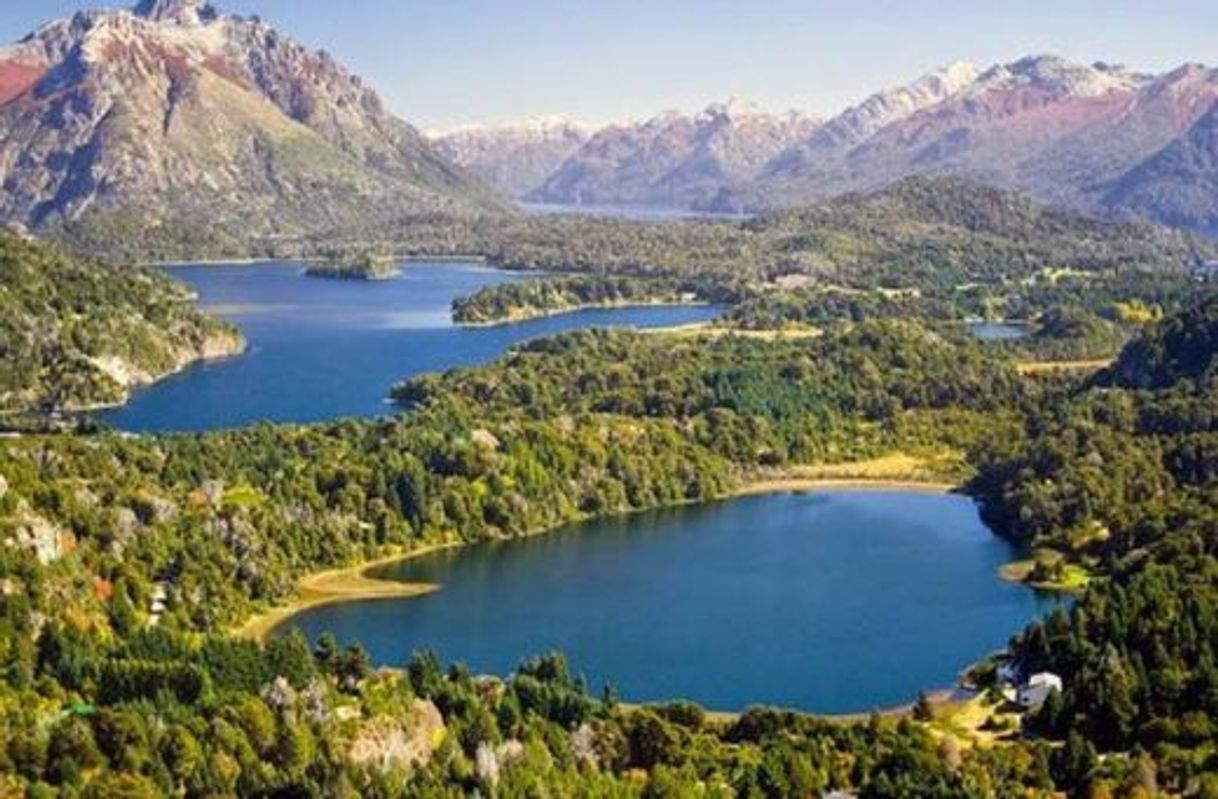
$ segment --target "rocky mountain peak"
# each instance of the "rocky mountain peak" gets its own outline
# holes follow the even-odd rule
[[[1099,97],[1113,92],[1136,91],[1147,82],[1146,77],[1132,72],[1122,66],[1099,63],[1088,65],[1076,63],[1055,55],[1031,55],[1010,63],[995,65],[986,71],[976,80],[975,91],[1006,90],[1028,87],[1047,89],[1064,95],[1078,97]]]
[[[141,0],[133,10],[134,15],[156,22],[169,22],[188,26],[197,25],[216,20],[219,15],[215,8],[206,0]]]
[[[922,76],[911,83],[874,94],[858,105],[851,107],[816,131],[804,147],[792,150],[776,167],[779,171],[801,168],[805,164],[809,150],[834,150],[860,143],[888,125],[939,103],[969,87],[977,81],[981,71],[973,64],[966,61],[955,61],[948,65]]]

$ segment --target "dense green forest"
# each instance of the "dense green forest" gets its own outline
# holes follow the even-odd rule
[[[183,790],[189,795],[532,795],[537,791],[606,796],[814,796],[833,788],[875,797],[1048,795],[1053,788],[1103,795],[1213,794],[1214,582],[1206,430],[1209,361],[1180,367],[1179,329],[1218,330],[1218,301],[1161,323],[1093,383],[1026,382],[989,346],[904,321],[863,322],[815,339],[772,342],[730,335],[710,340],[591,330],[528,343],[492,365],[413,379],[394,390],[410,412],[396,419],[139,439],[104,434],[33,436],[6,443],[0,463],[4,538],[17,543],[0,551],[0,665],[6,677],[0,697],[0,769],[16,790],[140,796]],[[971,485],[998,530],[1057,550],[1101,575],[1075,605],[1016,635],[1013,649],[1023,669],[1052,668],[1068,685],[1029,722],[1045,742],[1027,738],[964,751],[913,719],[846,724],[762,709],[723,721],[682,703],[638,711],[584,685],[554,656],[528,662],[506,681],[486,681],[418,654],[404,674],[373,674],[364,651],[287,637],[265,645],[234,640],[225,631],[253,610],[287,596],[303,573],[427,542],[517,535],[585,516],[719,496],[757,469],[947,447],[968,450],[977,470]]]
[[[241,243],[228,241],[214,225],[139,229],[137,220],[106,230],[61,231],[61,238],[80,251],[106,255],[121,262],[201,258],[318,256],[336,252],[380,252],[401,255],[478,255],[497,267],[565,273],[607,274],[713,280],[718,283],[767,282],[795,274],[850,288],[937,288],[947,291],[975,282],[1012,284],[1039,274],[1133,275],[1147,273],[1185,273],[1198,256],[1218,251],[1203,239],[1147,224],[1103,222],[1043,206],[1019,194],[950,178],[914,177],[872,192],[842,196],[804,209],[774,212],[745,221],[707,220],[644,222],[599,217],[525,214],[460,217],[421,214],[396,220],[385,230],[318,230],[310,239]]]
[[[732,303],[738,298],[732,289],[703,281],[599,275],[582,277],[569,277],[504,283],[484,288],[469,296],[456,299],[452,307],[454,321],[461,324],[490,324],[521,320],[550,313],[558,313],[583,308],[654,304]]]
[[[189,293],[179,284],[153,271],[135,268],[117,270],[71,255],[56,247],[27,240],[12,232],[0,232],[0,413],[77,408],[123,401],[132,385],[160,377],[196,359],[234,353],[243,346],[237,331],[196,311]]]
[[[1102,225],[958,182],[917,180],[806,210],[743,222],[659,225],[552,218],[428,228],[430,252],[484,252],[496,263],[579,274],[469,301],[479,319],[564,302],[644,301],[673,291],[733,304],[728,327],[817,326],[823,335],[775,340],[731,333],[692,337],[592,330],[526,342],[492,364],[410,379],[392,389],[403,413],[389,418],[134,438],[83,425],[73,432],[6,437],[0,451],[0,794],[19,796],[471,796],[816,797],[834,789],[865,797],[1218,797],[1218,406],[1218,301],[1187,281],[1186,266],[1205,246],[1156,228]],[[963,453],[938,462],[943,477],[964,483],[996,531],[1034,550],[1045,569],[1080,568],[1091,577],[1075,599],[1011,638],[1016,672],[1054,671],[1064,679],[1042,708],[986,745],[967,746],[921,701],[910,717],[841,722],[764,708],[722,718],[681,702],[641,709],[621,703],[609,687],[587,686],[555,654],[524,661],[515,673],[488,679],[416,652],[404,671],[374,672],[363,649],[288,635],[263,644],[234,637],[235,625],[292,596],[304,574],[432,544],[522,536],[584,518],[725,496],[749,479],[801,465],[847,463],[892,453]],[[51,397],[47,366],[76,362],[21,338],[42,329],[88,359],[109,353],[96,342],[141,340],[128,325],[225,332],[195,315],[180,288],[144,272],[109,269],[13,239],[4,296],[28,321],[12,328],[4,365]],[[1120,349],[1113,365],[1089,377],[1021,377],[1016,360],[1102,356]],[[1011,342],[977,342],[963,328],[971,318],[1022,318],[1030,335]],[[984,686],[995,671],[984,664],[973,675]]]
[[[1063,553],[1069,560],[1085,564],[1104,578],[1077,605],[1056,612],[1015,639],[1014,654],[1031,669],[1048,668],[1064,676],[1070,688],[1043,709],[1034,723],[1048,735],[1068,740],[1082,763],[1094,768],[1096,751],[1140,749],[1151,754],[1178,791],[1188,787],[1213,756],[1218,692],[1215,647],[1218,643],[1218,468],[1218,430],[1213,379],[1218,329],[1218,300],[1211,298],[1162,323],[1128,346],[1113,366],[1088,383],[1032,410],[1025,423],[1026,435],[1010,441],[991,441],[979,455],[981,466],[973,486],[988,518],[1001,533]]]
[[[396,391],[412,411],[396,419],[144,439],[106,434],[31,436],[7,442],[0,454],[4,485],[0,534],[13,545],[0,550],[0,666],[7,678],[0,699],[0,761],[17,785],[44,783],[97,792],[185,787],[191,793],[353,790],[368,795],[400,783],[411,770],[361,768],[351,755],[361,736],[406,736],[425,699],[437,707],[445,730],[437,754],[411,776],[413,790],[451,795],[478,785],[486,746],[513,765],[523,745],[519,779],[625,795],[708,781],[729,786],[800,784],[956,784],[968,778],[941,765],[912,776],[884,758],[911,756],[935,763],[936,742],[913,726],[886,723],[866,732],[780,716],[760,716],[739,728],[705,727],[691,708],[641,715],[594,701],[547,665],[540,685],[518,678],[507,693],[486,694],[461,671],[412,683],[370,675],[360,651],[312,655],[302,646],[237,644],[225,632],[252,611],[290,595],[297,578],[306,572],[432,541],[518,535],[587,516],[723,496],[751,471],[795,460],[850,460],[902,447],[964,446],[981,432],[1012,423],[1004,408],[1023,402],[1024,389],[1008,364],[990,358],[979,344],[951,342],[914,325],[892,322],[862,325],[840,336],[780,345],[730,336],[708,345],[649,335],[593,331],[533,342],[491,366],[414,380]],[[808,738],[805,746],[828,754],[815,765],[800,760],[781,728]],[[597,752],[595,766],[571,752],[577,746]],[[777,759],[762,777],[762,753]],[[34,721],[46,733],[32,738],[25,732]],[[754,766],[731,765],[743,750]],[[994,779],[980,766],[974,779]]]
[[[1158,312],[1179,308],[1196,291],[1188,270],[1198,258],[1214,252],[1212,243],[1145,225],[1106,223],[1043,207],[1017,194],[949,179],[914,178],[869,194],[849,195],[804,210],[780,212],[745,222],[692,222],[658,225],[582,218],[534,217],[490,227],[460,225],[446,232],[452,240],[407,246],[411,252],[478,253],[497,266],[562,273],[561,278],[491,287],[454,306],[459,321],[493,322],[593,304],[665,301],[684,294],[732,306],[723,324],[744,328],[771,329],[896,316],[926,320],[1031,319],[1059,306],[1077,306],[1126,328],[1142,324]],[[1125,337],[1112,334],[1106,351],[1113,354]],[[1079,354],[1066,346],[1061,354]]]

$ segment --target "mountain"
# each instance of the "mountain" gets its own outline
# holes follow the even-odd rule
[[[587,127],[561,119],[542,119],[522,124],[494,127],[468,127],[435,136],[433,141],[437,149],[455,163],[467,169],[511,196],[522,197],[535,190],[588,140],[591,134]]]
[[[1148,216],[1174,226],[1200,228],[1218,233],[1218,101],[1184,134],[1113,183],[1104,196],[1104,204],[1113,210],[1140,216]]]
[[[1020,172],[1027,161],[1106,114],[1112,113],[1136,94],[1141,78],[1108,66],[1080,67],[1051,56],[1033,57],[979,71],[957,66],[916,82],[912,87],[931,85],[937,90],[917,93],[920,104],[904,103],[899,113],[883,118],[854,137],[817,138],[774,160],[763,172],[755,194],[778,193],[787,204],[854,189],[879,185],[907,175],[930,171],[945,171],[1032,190]],[[850,124],[859,109],[852,109],[825,127],[856,129]],[[894,91],[899,97],[911,94],[911,86]]]
[[[131,11],[91,11],[48,23],[0,54],[0,217],[38,228],[133,229],[180,235],[205,227],[236,238],[289,236],[304,230],[387,226],[406,215],[498,205],[497,194],[438,153],[419,132],[387,111],[377,94],[323,51],[312,51],[259,20],[223,14],[202,0],[144,0]]]
[[[860,104],[848,109],[814,132],[807,140],[796,143],[767,166],[766,174],[799,173],[818,158],[818,154],[843,151],[861,143],[882,129],[921,110],[938,104],[976,80],[979,70],[969,62],[957,62],[942,69],[923,76],[910,84],[874,94]]]
[[[901,86],[880,92],[821,124],[801,114],[773,115],[737,105],[713,106],[693,117],[670,112],[639,124],[610,126],[592,136],[528,196],[557,204],[637,204],[725,211],[799,206],[851,192],[878,188],[914,174],[944,174],[1026,192],[1037,199],[1093,214],[1142,217],[1174,226],[1218,230],[1218,70],[1192,63],[1156,76],[1108,63],[1079,64],[1054,55],[1035,55],[981,69],[967,62],[957,62]]]
[[[1213,193],[1204,188],[1215,176],[1212,160],[1205,160],[1206,119],[1218,101],[1218,72],[1193,64],[1156,77],[1101,63],[1082,66],[1054,56],[1033,56],[971,74],[961,64],[907,86],[878,96],[832,120],[808,139],[774,158],[748,188],[745,205],[794,205],[852,190],[883,185],[909,175],[933,172],[957,175],[1028,192],[1039,199],[1092,212],[1124,211],[1164,222],[1201,226],[1218,224]],[[889,114],[861,114],[869,106],[893,112]],[[894,96],[906,102],[883,101]]]
[[[614,125],[596,133],[558,168],[529,198],[540,201],[564,204],[619,204],[694,207],[710,203],[727,190],[752,179],[762,166],[793,143],[811,134],[820,123],[796,111],[782,114],[766,113],[750,105],[733,102],[713,105],[693,116],[667,112],[640,124]]]

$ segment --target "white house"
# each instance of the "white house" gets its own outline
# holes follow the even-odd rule
[[[1020,706],[1029,710],[1039,709],[1044,703],[1052,691],[1062,692],[1063,688],[1063,681],[1058,675],[1048,672],[1033,674],[1017,691],[1017,701]]]
[[[1192,277],[1199,282],[1210,282],[1218,280],[1218,260],[1198,260],[1192,269]]]
[[[148,626],[157,626],[162,616],[168,609],[167,602],[169,597],[167,584],[163,582],[158,582],[154,584],[150,602]]]

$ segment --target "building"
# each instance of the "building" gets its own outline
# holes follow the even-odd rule
[[[154,626],[158,625],[161,618],[168,608],[167,604],[169,596],[167,583],[162,582],[157,582],[153,588],[149,610],[148,626]]]
[[[1218,260],[1199,260],[1194,266],[1191,271],[1193,279],[1199,282],[1211,282],[1218,281]]]
[[[1048,672],[1033,674],[1017,691],[1016,700],[1019,705],[1027,710],[1038,710],[1054,690],[1059,693],[1064,689],[1062,680],[1058,675]]]

